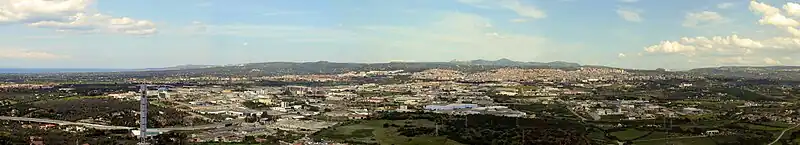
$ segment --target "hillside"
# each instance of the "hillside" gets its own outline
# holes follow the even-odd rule
[[[294,74],[298,75],[311,74],[335,74],[356,71],[375,71],[404,70],[407,72],[413,72],[436,68],[441,69],[448,69],[469,72],[474,72],[507,67],[532,68],[573,68],[581,66],[577,63],[561,62],[551,62],[547,63],[531,62],[518,62],[505,59],[495,61],[478,60],[466,62],[402,62],[378,63],[342,63],[322,61],[314,62],[270,62],[220,66],[204,66],[200,68],[165,69],[142,71],[92,73],[98,75],[120,75],[136,77],[141,76],[187,75],[189,76],[200,75],[225,76],[258,76],[289,75]]]
[[[702,68],[692,69],[687,72],[698,75],[703,75],[711,77],[732,78],[759,79],[766,79],[789,80],[800,80],[800,66],[766,66],[762,67],[746,66],[727,66],[723,67]]]

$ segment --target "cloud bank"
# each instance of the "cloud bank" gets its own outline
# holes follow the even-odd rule
[[[22,24],[34,27],[54,29],[58,31],[65,32],[96,33],[112,33],[138,35],[149,35],[157,32],[155,24],[151,21],[141,20],[125,17],[116,17],[100,13],[95,13],[89,8],[92,4],[93,0],[0,0],[0,24]]]
[[[710,36],[684,37],[677,40],[662,41],[661,43],[644,48],[644,54],[654,56],[672,56],[679,59],[694,60],[688,63],[698,63],[703,66],[720,65],[798,65],[800,63],[791,59],[800,55],[800,30],[798,30],[800,15],[800,5],[790,2],[785,4],[780,8],[756,1],[751,1],[749,5],[749,10],[760,17],[757,23],[764,26],[769,26],[763,28],[770,29],[777,29],[781,33],[764,39],[759,39],[736,35],[724,36]],[[705,12],[687,14],[686,21],[683,26],[695,26],[699,24],[724,20],[724,18],[713,12],[703,11]]]

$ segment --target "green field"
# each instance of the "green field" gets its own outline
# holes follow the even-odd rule
[[[764,122],[760,124],[762,124],[774,126],[778,126],[786,128],[791,127],[794,125],[783,122],[771,121],[773,122]]]
[[[31,103],[34,104],[39,104],[46,103],[49,101],[71,101],[89,99],[95,99],[110,98],[107,96],[71,96],[69,97],[57,98],[49,100],[42,100]]]
[[[74,100],[91,99],[108,98],[108,96],[76,96],[72,97],[67,97],[59,99],[60,100],[66,100],[64,101]]]
[[[727,88],[722,91],[722,92],[726,93],[729,95],[733,96],[742,100],[754,100],[752,101],[761,100],[773,100],[773,98],[768,97],[745,89],[739,88]]]
[[[665,132],[653,132],[653,133],[645,137],[638,139],[641,140],[645,140],[658,139],[665,138],[667,137],[667,133]]]
[[[706,137],[698,137],[696,138],[682,138],[663,140],[652,140],[639,142],[635,142],[634,145],[716,145],[715,141],[713,139]]]
[[[408,137],[402,135],[398,132],[398,128],[390,126],[384,128],[384,124],[393,124],[399,126],[408,125],[412,125],[420,127],[436,127],[433,122],[425,120],[397,120],[393,121],[385,120],[372,120],[368,121],[365,121],[355,124],[335,127],[321,131],[315,136],[319,138],[327,139],[336,141],[356,143],[373,144],[384,144],[407,145],[461,145],[460,143],[450,140],[443,136],[432,136],[426,135],[422,136]]]
[[[740,125],[748,128],[749,129],[757,130],[772,131],[777,131],[779,132],[786,128],[780,128],[772,127],[768,126],[760,125],[745,123],[737,123],[737,125]]]
[[[646,131],[642,131],[635,129],[627,129],[627,130],[615,132],[612,132],[611,135],[615,136],[620,139],[623,140],[628,140],[635,139],[642,136],[646,135],[650,132]]]

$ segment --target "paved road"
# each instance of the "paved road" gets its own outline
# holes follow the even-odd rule
[[[174,103],[179,105],[172,108],[174,108],[174,109],[185,112],[189,114],[193,117],[195,117],[203,119],[207,121],[213,121],[214,119],[209,118],[205,116],[198,114],[190,110],[183,109],[177,106],[180,106],[191,107],[191,105],[186,103],[181,102],[172,100],[169,100],[169,102]]]
[[[61,125],[78,125],[100,130],[128,130],[137,129],[137,127],[115,126],[104,125],[85,123],[57,120],[37,118],[14,117],[6,116],[0,116],[0,120],[24,121],[29,122],[49,123]],[[226,124],[239,122],[241,120],[230,120],[232,121],[227,121],[220,123],[205,125],[192,126],[182,127],[158,128],[149,128],[148,130],[158,131],[160,132],[175,131],[198,130],[212,129],[215,128],[224,127]]]
[[[800,124],[798,124],[794,126],[789,128],[784,129],[778,137],[772,142],[767,145],[772,145],[776,143],[784,136],[787,131],[791,130],[800,126]]]
[[[24,121],[31,122],[49,123],[53,124],[64,125],[79,125],[101,130],[122,130],[133,129],[133,127],[117,126],[111,126],[94,124],[84,123],[72,122],[68,121],[54,120],[48,119],[34,118],[14,117],[4,116],[0,116],[0,120]]]
[[[699,136],[692,136],[680,137],[664,138],[653,139],[643,140],[636,140],[632,142],[645,142],[650,141],[667,140],[680,139],[697,138],[702,138],[709,137],[705,135],[701,135]]]
[[[583,121],[589,120],[585,118],[576,112],[572,109],[568,107],[566,109],[568,110],[574,115],[578,117]]]

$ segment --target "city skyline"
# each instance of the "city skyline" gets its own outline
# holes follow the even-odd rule
[[[0,32],[0,52],[0,67],[25,68],[152,68],[189,64],[216,65],[284,61],[299,62],[325,61],[374,63],[396,61],[421,62],[443,62],[453,60],[497,59],[506,58],[513,60],[543,62],[564,61],[590,65],[649,69],[658,68],[681,69],[716,66],[746,65],[751,66],[800,65],[800,22],[800,5],[783,1],[728,1],[706,0],[697,1],[611,0],[598,1],[580,0],[552,0],[540,1],[510,0],[376,1],[346,1],[307,3],[295,1],[245,1],[236,3],[208,0],[199,1],[179,0],[166,2],[153,0],[133,1],[62,0],[56,1],[29,0],[0,0]]]

